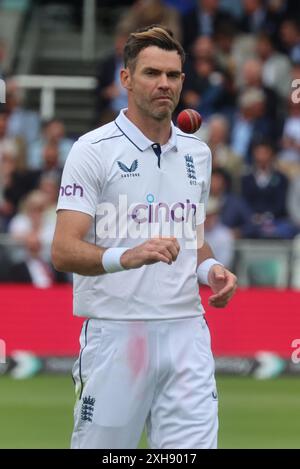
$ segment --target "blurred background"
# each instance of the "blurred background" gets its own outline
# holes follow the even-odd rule
[[[298,2],[291,0],[77,0],[73,1],[29,0],[0,0],[0,90],[6,90],[0,97],[0,406],[3,422],[0,429],[0,448],[43,448],[68,447],[72,424],[73,395],[71,369],[79,348],[78,338],[82,321],[72,317],[72,276],[56,272],[50,262],[50,246],[55,224],[55,210],[63,165],[74,141],[82,134],[113,119],[126,104],[126,95],[119,82],[123,47],[130,31],[156,22],[168,26],[183,44],[187,54],[185,68],[186,78],[180,102],[173,119],[184,108],[195,108],[204,118],[198,134],[212,149],[213,169],[206,223],[206,238],[213,248],[218,259],[237,274],[240,288],[228,310],[212,310],[206,302],[210,292],[203,287],[201,294],[211,332],[220,399],[220,447],[241,448],[270,447],[300,447],[300,76],[300,12]],[[140,445],[147,445],[144,437]]]

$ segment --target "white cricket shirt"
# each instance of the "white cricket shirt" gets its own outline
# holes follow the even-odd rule
[[[73,146],[65,164],[57,209],[75,210],[89,214],[94,220],[85,241],[105,247],[133,247],[156,235],[175,235],[180,243],[181,249],[176,261],[170,265],[160,262],[149,266],[91,277],[74,274],[73,304],[75,316],[120,320],[134,320],[169,319],[196,316],[204,312],[200,300],[196,273],[197,261],[196,244],[187,244],[190,234],[187,221],[192,219],[195,225],[204,222],[204,212],[200,207],[206,204],[209,192],[211,168],[211,154],[207,145],[194,136],[185,134],[173,125],[170,140],[161,148],[146,137],[126,116],[123,109],[115,121],[83,135]]]

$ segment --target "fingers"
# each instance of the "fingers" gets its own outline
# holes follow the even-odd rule
[[[209,305],[216,307],[225,307],[234,294],[237,288],[237,280],[236,276],[227,270],[223,268],[223,272],[219,271],[214,272],[214,278],[215,286],[220,279],[222,282],[220,286],[220,290],[218,291],[219,288],[214,289],[215,294],[209,298]]]
[[[168,252],[166,253],[151,251],[153,252],[149,252],[147,257],[144,263],[145,265],[149,265],[154,264],[158,262],[163,262],[169,264],[169,265],[172,264],[172,261]]]
[[[163,262],[170,265],[176,260],[180,250],[180,246],[176,238],[172,237],[167,238],[153,238],[134,248],[129,249],[122,254],[121,259],[122,265],[127,269],[138,268],[144,265],[150,265],[159,262]]]
[[[231,291],[224,295],[216,294],[217,295],[212,295],[209,299],[209,303],[211,306],[218,307],[223,307],[227,305],[229,301],[232,297],[236,289],[236,287],[234,287]]]
[[[213,276],[215,280],[225,280],[226,276],[226,272],[225,268],[221,265],[215,265],[213,270],[212,273]]]
[[[236,287],[235,287],[232,292],[224,296],[214,295],[209,298],[209,305],[213,306],[214,307],[221,308],[226,306],[232,297],[236,289]]]
[[[180,250],[180,246],[176,238],[154,238],[148,242],[151,250],[158,253],[164,257],[168,260],[167,263],[171,265],[177,258]],[[163,262],[167,262],[164,259]]]

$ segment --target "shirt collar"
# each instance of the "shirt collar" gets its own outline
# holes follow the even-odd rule
[[[144,151],[155,143],[146,137],[134,123],[129,120],[125,114],[128,109],[122,109],[114,122],[121,131],[131,142],[135,146],[141,151]],[[176,129],[173,123],[171,121],[171,135],[169,140],[164,146],[169,149],[177,149],[177,140]]]

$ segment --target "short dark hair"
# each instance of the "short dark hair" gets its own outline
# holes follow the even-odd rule
[[[256,148],[262,146],[267,147],[271,150],[273,154],[276,153],[277,150],[277,146],[275,142],[269,137],[261,135],[256,136],[253,141],[251,147],[252,151]]]
[[[124,48],[124,63],[125,67],[135,68],[137,57],[142,50],[150,46],[155,46],[161,49],[171,51],[177,51],[181,59],[182,66],[185,60],[185,53],[183,48],[177,39],[175,39],[171,30],[161,25],[153,25],[140,29],[130,34],[128,39]]]
[[[232,178],[229,172],[225,169],[221,167],[215,167],[212,171],[212,175],[216,175],[221,177],[222,178],[225,185],[225,189],[227,193],[228,192],[231,190],[232,184]]]

